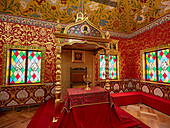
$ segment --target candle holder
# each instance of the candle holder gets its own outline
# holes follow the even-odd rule
[[[91,90],[91,89],[88,84],[90,83],[90,81],[91,75],[89,79],[88,74],[86,78],[84,74],[83,76],[83,79],[86,84],[86,86],[84,90]]]

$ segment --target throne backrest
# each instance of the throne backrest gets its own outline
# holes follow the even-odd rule
[[[85,68],[74,68],[70,67],[70,81],[71,87],[72,87],[74,83],[84,83],[83,76],[85,75],[86,77],[87,73],[87,67]]]

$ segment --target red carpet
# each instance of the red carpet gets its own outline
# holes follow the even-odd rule
[[[64,109],[63,113],[61,113],[62,107],[63,109],[63,104],[58,104],[55,112],[55,101],[54,99],[50,99],[47,103],[41,105],[37,110],[37,111],[30,122],[27,128],[131,128],[138,127],[140,122],[142,127],[143,128],[150,128],[144,124],[124,111],[122,111],[119,107],[118,109],[113,107],[112,109],[109,105],[110,104],[102,104],[82,106],[73,108],[72,109],[68,114]],[[57,118],[59,115],[59,119],[56,123],[52,123],[52,121],[54,114]],[[120,114],[116,113],[120,111]]]

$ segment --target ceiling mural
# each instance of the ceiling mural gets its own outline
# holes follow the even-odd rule
[[[0,13],[4,13],[17,16],[25,17],[50,21],[56,22],[58,18],[59,19],[61,23],[65,23],[68,24],[74,22],[75,22],[75,18],[77,11],[82,10],[80,9],[84,7],[83,11],[86,10],[88,16],[90,21],[96,25],[101,26],[103,30],[107,30],[117,32],[127,33],[131,33],[163,16],[170,13],[170,1],[168,0],[109,0],[112,2],[116,2],[116,6],[109,6],[109,4],[103,4],[90,0],[0,0]],[[80,4],[80,1],[84,1],[83,5]]]

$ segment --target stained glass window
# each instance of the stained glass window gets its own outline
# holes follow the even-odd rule
[[[40,78],[41,64],[41,52],[28,51],[28,63],[27,78],[27,83],[40,82]]]
[[[116,70],[117,72],[117,56],[113,56],[109,55],[109,79],[117,79]]]
[[[143,55],[143,63],[144,61],[146,66],[144,66],[143,70],[146,70],[142,72],[145,73],[145,79],[149,81],[156,81],[161,82],[170,83],[170,66],[169,53],[169,49],[163,49],[161,50],[156,50],[151,52],[145,53],[145,58]]]
[[[161,82],[166,82],[170,83],[170,72],[169,57],[169,49],[164,49],[166,50],[160,50],[157,52],[158,60],[158,81]]]
[[[7,51],[7,60],[6,77],[6,83],[9,84],[13,84],[30,83],[38,83],[42,80],[40,79],[41,77],[41,52],[37,51],[21,50],[14,50],[12,49]]]
[[[25,71],[26,55],[26,51],[12,50],[11,53],[11,63],[10,67],[11,65],[10,70],[10,84],[19,83],[24,83],[25,79]]]
[[[105,69],[106,71],[105,66],[106,66],[105,55],[100,55],[100,79],[106,79],[105,74],[106,74]]]
[[[156,74],[156,52],[148,52],[150,53],[146,53],[146,75],[147,73],[146,77],[148,77],[145,79],[152,81],[157,81]]]

